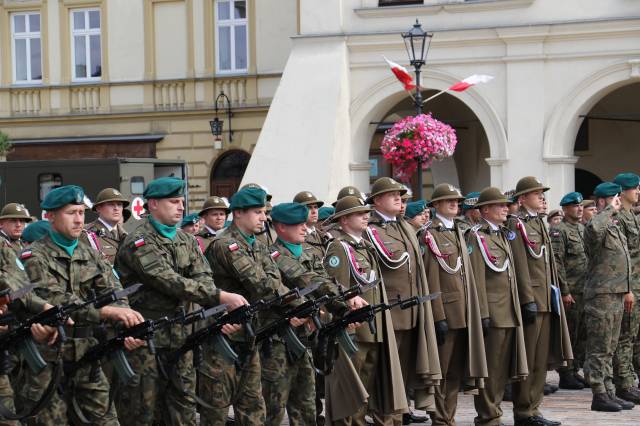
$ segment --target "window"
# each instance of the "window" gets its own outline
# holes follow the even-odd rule
[[[39,193],[39,201],[42,202],[48,193],[52,190],[63,185],[62,176],[57,173],[46,173],[38,175]]]
[[[140,176],[134,176],[131,178],[130,185],[130,190],[131,194],[136,195],[142,195],[144,191],[145,185],[145,181],[144,177]]]
[[[247,9],[245,0],[220,0],[217,2],[216,15],[216,32],[217,70],[220,73],[236,73],[247,72],[248,66],[248,50]]]
[[[11,14],[12,49],[13,61],[13,77],[15,83],[20,83],[41,82],[42,78],[41,40],[40,25],[40,13],[19,13],[21,14]]]
[[[101,29],[101,20],[100,11],[96,9],[89,9],[85,10],[75,10],[71,11],[71,36],[72,75],[73,81],[99,80],[102,75]]]

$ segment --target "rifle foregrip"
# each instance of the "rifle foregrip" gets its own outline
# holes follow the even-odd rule
[[[356,354],[359,350],[358,346],[355,343],[351,338],[345,329],[341,329],[336,335],[336,339],[340,345],[349,357],[351,357]]]
[[[121,349],[114,352],[112,356],[112,361],[118,377],[122,384],[127,384],[135,375],[135,373],[128,362],[124,350]]]
[[[217,352],[222,355],[224,359],[231,363],[235,363],[239,358],[237,353],[233,350],[224,336],[220,333],[213,335],[213,345]]]
[[[315,327],[318,330],[322,329],[323,326],[321,321],[320,318],[319,314],[315,314],[311,317]]]
[[[375,317],[373,318],[367,320],[367,321],[369,329],[372,334],[376,334],[376,332]]]
[[[243,326],[245,330],[246,335],[251,339],[255,338],[256,337],[255,332],[252,325],[250,320],[243,324]]]
[[[19,346],[19,351],[27,362],[32,372],[37,375],[41,373],[45,369],[47,365],[46,361],[43,359],[34,342],[30,336],[25,339],[23,339]]]
[[[290,326],[286,326],[283,331],[282,336],[286,343],[287,348],[295,357],[299,358],[305,353],[307,349],[305,345],[299,340],[294,330]]]

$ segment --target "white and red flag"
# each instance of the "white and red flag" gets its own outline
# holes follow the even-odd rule
[[[494,77],[489,75],[475,74],[453,85],[446,90],[448,90],[460,92],[464,91],[473,86],[479,83],[486,83],[492,80]]]
[[[416,84],[414,82],[413,78],[406,68],[394,62],[389,60],[383,56],[383,57],[391,69],[393,73],[403,86],[405,90],[410,91],[416,88]]]
[[[423,101],[423,104],[449,91],[463,92],[471,87],[476,85],[480,83],[486,83],[492,80],[495,77],[488,75],[474,74],[458,82],[446,89],[439,92],[435,94]]]

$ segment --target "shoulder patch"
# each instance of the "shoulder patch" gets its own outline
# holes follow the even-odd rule
[[[21,258],[22,260],[30,258],[33,254],[31,250],[26,250],[22,252],[20,256],[20,260]]]
[[[229,251],[233,252],[238,250],[239,249],[239,245],[238,244],[234,242],[228,246]]]
[[[556,229],[552,229],[550,232],[550,236],[555,237],[557,237],[561,235],[560,231]]]
[[[331,256],[328,261],[329,266],[334,268],[339,266],[340,265],[340,261],[339,257],[334,255],[335,256]]]
[[[467,250],[469,255],[472,254],[473,250],[473,246],[470,244],[467,245]]]
[[[18,268],[24,271],[25,269],[25,268],[22,262],[16,257],[15,260],[16,264]]]
[[[273,251],[270,255],[273,260],[277,259],[281,254],[279,251],[275,250],[276,251]]]
[[[515,240],[516,236],[515,232],[511,230],[508,230],[507,233],[506,238],[507,236],[507,240],[511,241]]]
[[[138,248],[145,245],[146,244],[144,238],[145,237],[141,237],[134,241],[134,244],[137,249]]]

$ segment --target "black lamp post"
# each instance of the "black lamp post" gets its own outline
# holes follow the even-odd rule
[[[232,138],[233,132],[231,129],[231,118],[232,116],[230,99],[229,99],[222,90],[215,100],[215,116],[214,120],[210,121],[210,125],[212,134],[215,138],[215,142],[222,143],[221,137],[223,130],[223,120],[218,119],[218,104],[221,97],[226,103],[227,111],[229,123],[229,143],[232,143]]]
[[[428,33],[423,30],[421,25],[416,18],[416,22],[408,32],[401,34],[406,48],[410,63],[414,68],[416,79],[416,90],[414,100],[416,111],[416,115],[422,114],[422,97],[420,83],[421,68],[425,63],[433,33]],[[422,161],[418,160],[418,177],[417,182],[419,199],[422,198],[423,187],[422,170]]]

